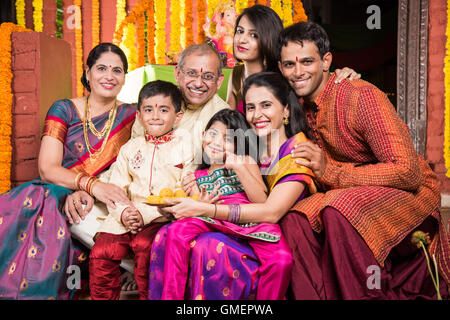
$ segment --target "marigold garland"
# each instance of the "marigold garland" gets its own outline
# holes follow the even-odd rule
[[[173,52],[178,52],[180,49],[180,13],[179,15],[180,9],[180,5],[179,1],[175,0],[171,0],[170,3],[170,23],[171,27],[170,34],[170,41],[169,50]]]
[[[292,7],[292,0],[283,0],[283,8],[282,6],[283,14],[283,26],[285,27],[289,26],[293,24]]]
[[[294,13],[293,16],[293,23],[304,22],[305,22],[309,19],[308,18],[305,12],[302,1],[300,0],[293,0]]]
[[[208,18],[211,19],[212,19],[214,12],[219,3],[219,0],[206,0],[207,14]],[[221,0],[224,2],[227,0]]]
[[[155,37],[154,28],[154,5],[153,0],[148,6],[146,11],[147,23],[147,55],[148,63],[153,64],[155,64],[155,44],[154,35]]]
[[[183,50],[186,46],[186,32],[185,25],[186,21],[185,17],[186,5],[186,0],[180,0],[180,9],[179,16],[181,28],[180,29],[180,41],[181,47]]]
[[[244,9],[251,6],[248,0],[236,0],[235,5],[236,10],[237,14],[241,14]]]
[[[43,30],[42,14],[43,8],[43,0],[33,0],[33,4],[32,2],[33,8],[33,16],[34,30],[40,32],[44,31]]]
[[[154,0],[155,8],[155,23],[156,21],[155,30],[155,59],[157,64],[165,64],[166,38],[165,26],[166,18],[166,0]]]
[[[129,51],[125,43],[128,32],[128,24],[127,24],[123,27],[122,28],[122,36],[120,40],[117,44],[122,50],[126,56],[128,61],[128,71],[131,71],[131,66],[129,62]],[[126,20],[122,21],[125,22],[125,21]]]
[[[137,19],[137,54],[138,56],[137,67],[140,67],[145,65],[145,55],[146,51],[145,42],[145,15],[141,14]]]
[[[122,22],[126,17],[126,0],[116,0],[116,32]]]
[[[270,6],[278,15],[282,20],[283,18],[283,12],[280,0],[271,0],[270,2]],[[284,21],[283,22],[284,24]]]
[[[192,0],[188,0],[186,1],[185,2],[185,26],[186,40],[185,47],[186,47],[194,43],[193,24],[193,18],[192,20],[193,14]]]
[[[13,96],[11,87],[13,75],[11,69],[11,34],[14,32],[32,31],[21,26],[16,25],[12,23],[4,23],[0,25],[0,109],[0,113],[3,115],[0,118],[0,193],[3,193],[9,190],[11,186],[10,181],[12,154],[11,140],[12,126],[12,110]]]
[[[129,69],[130,71],[139,66],[145,64],[145,54],[149,62],[150,63],[154,63],[154,26],[153,22],[154,16],[153,0],[143,0],[134,6],[133,10],[116,26],[116,30],[114,36],[113,43],[120,46],[124,51],[129,61]],[[137,40],[137,49],[135,44],[136,40],[136,28],[135,23],[138,23]],[[145,50],[145,39],[147,39],[147,47]],[[148,29],[144,29],[146,24]]]
[[[92,30],[91,28],[92,34],[92,48],[100,43],[100,21],[99,17],[100,13],[100,7],[99,0],[92,0],[91,8],[92,10]]]
[[[203,28],[204,23],[205,25],[206,17],[206,7],[205,0],[197,0],[197,43],[200,43],[205,41],[206,37]]]
[[[16,17],[17,23],[19,26],[24,27],[26,26],[25,13],[25,0],[16,0],[15,4],[16,10]]]
[[[444,154],[445,166],[447,170],[446,175],[448,177],[450,177],[450,2],[447,0],[447,21],[446,34],[447,38],[446,43],[446,55],[444,59],[444,71],[445,79],[444,77],[445,95],[445,112],[444,116],[445,120],[444,139]]]
[[[126,48],[128,61],[129,71],[133,70],[137,67],[138,61],[138,54],[137,49],[135,45],[136,39],[136,27],[134,23],[129,23],[126,28],[125,38],[123,42],[123,44]]]
[[[165,55],[167,46],[165,26],[167,5],[166,0],[143,0],[136,4],[127,17],[125,12],[126,0],[118,0],[116,4],[117,14],[117,23],[113,42],[121,46],[130,60],[131,57],[130,70],[145,63],[146,59],[148,63],[164,64],[166,62]],[[171,29],[169,51],[176,52],[194,43],[193,25],[193,6],[191,0],[182,0],[180,1],[171,1],[170,14]],[[277,12],[284,22],[284,26],[300,21],[308,21],[301,0],[267,0],[263,1],[247,0],[236,0],[236,7],[238,12],[246,7],[252,6],[258,2],[270,6]],[[196,43],[202,42],[206,39],[203,27],[208,16],[212,15],[218,2],[227,0],[197,0],[197,28]],[[136,30],[136,25],[129,30],[130,24],[137,24],[137,41],[135,36],[131,36]]]
[[[83,72],[83,52],[82,31],[81,8],[81,4],[82,0],[74,0],[74,5],[76,6],[75,15],[75,55],[76,75],[76,79],[81,79]],[[76,88],[77,96],[83,96],[84,92],[83,86],[80,81],[77,81]]]

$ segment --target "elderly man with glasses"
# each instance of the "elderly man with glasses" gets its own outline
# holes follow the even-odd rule
[[[175,78],[183,95],[186,104],[183,117],[176,128],[179,131],[183,130],[192,135],[194,146],[195,163],[200,164],[202,154],[201,147],[202,135],[207,123],[215,113],[225,108],[229,108],[228,104],[218,96],[217,91],[220,87],[224,79],[222,72],[222,63],[219,55],[217,51],[206,43],[192,45],[188,47],[182,52],[178,64],[175,69]]]
[[[194,163],[201,164],[202,150],[201,151],[202,139],[202,134],[208,122],[215,113],[225,108],[231,108],[217,93],[224,79],[222,71],[222,62],[216,49],[205,43],[200,44],[194,44],[188,47],[181,53],[178,64],[175,68],[175,79],[183,96],[185,103],[183,110],[183,118],[175,127],[179,134],[192,136]],[[132,136],[143,135],[143,129],[142,125],[137,120],[133,126]]]

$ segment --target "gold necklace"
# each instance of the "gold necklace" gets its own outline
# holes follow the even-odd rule
[[[108,123],[106,123],[102,131],[105,131],[103,135],[105,137],[102,144],[101,148],[99,150],[95,150],[90,144],[89,142],[87,129],[88,127],[88,119],[89,107],[88,103],[86,104],[84,120],[83,121],[83,129],[84,137],[87,149],[91,160],[95,161],[103,151],[106,145],[109,138],[110,133],[115,120],[117,108],[117,100],[114,106],[110,112],[108,119]],[[88,102],[88,96],[85,101]],[[95,151],[91,152],[91,149]],[[89,125],[90,130],[92,130]]]
[[[110,112],[109,113],[108,119],[105,123],[103,129],[100,131],[98,131],[92,121],[91,116],[91,107],[89,103],[89,96],[90,95],[86,96],[87,119],[90,131],[98,138],[101,139],[105,134],[111,124],[112,116],[115,108],[111,108]],[[116,104],[117,100],[115,103]]]

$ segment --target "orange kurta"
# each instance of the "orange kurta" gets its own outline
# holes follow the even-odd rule
[[[323,208],[330,206],[340,211],[364,239],[376,259],[382,266],[391,249],[398,244],[430,215],[439,221],[439,230],[436,234],[430,247],[430,252],[436,254],[441,273],[449,284],[450,271],[449,238],[440,219],[440,192],[436,176],[422,156],[416,153],[406,125],[399,117],[385,94],[371,84],[363,80],[345,81],[335,85],[333,75],[327,83],[325,88],[315,99],[317,108],[315,129],[318,133],[317,137],[327,157],[327,165],[324,175],[319,181],[327,192],[319,192],[297,203],[294,209],[306,215],[315,232],[321,232],[322,228],[320,213]]]

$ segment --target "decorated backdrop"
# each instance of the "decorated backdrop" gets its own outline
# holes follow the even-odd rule
[[[0,105],[2,116],[0,123],[0,193],[10,190],[12,148],[11,143],[12,121],[12,106],[13,100],[11,88],[13,76],[11,70],[11,33],[19,31],[38,31],[71,42],[72,52],[73,83],[72,88],[73,96],[83,96],[84,90],[79,80],[83,74],[84,63],[91,48],[101,42],[113,42],[119,45],[127,55],[131,80],[143,83],[152,72],[161,69],[159,73],[163,75],[168,72],[168,81],[173,77],[169,64],[175,63],[180,52],[188,45],[201,42],[209,38],[225,56],[225,60],[231,68],[235,63],[230,45],[233,33],[234,20],[243,9],[256,3],[269,6],[275,10],[282,19],[285,26],[307,19],[301,0],[178,0],[103,0],[16,0],[15,4],[17,25],[10,23],[0,24]],[[128,97],[133,100],[133,91]],[[228,77],[229,70],[225,71]]]
[[[235,65],[230,45],[235,17],[244,9],[257,3],[269,6],[275,10],[282,19],[285,26],[307,19],[301,0],[176,0],[118,0],[114,1],[86,0],[16,0],[17,22],[19,26],[27,27],[36,31],[47,32],[72,43],[74,80],[73,91],[79,96],[83,95],[83,88],[79,80],[83,71],[84,62],[91,48],[101,42],[114,42],[124,50],[128,58],[130,71],[148,64],[166,64],[175,63],[178,55],[185,47],[193,43],[198,43],[210,38],[224,55],[229,66]]]
[[[242,12],[243,8],[258,3],[272,7],[282,18],[285,25],[307,19],[301,0],[237,0],[230,2],[215,0],[184,0],[178,1],[159,0],[15,0],[17,25],[6,24],[0,25],[0,83],[2,119],[0,121],[0,192],[8,190],[11,158],[11,107],[12,103],[11,84],[11,47],[10,36],[12,31],[32,30],[46,33],[68,41],[72,45],[73,87],[74,96],[84,94],[79,82],[85,60],[90,49],[100,42],[117,42],[126,50],[132,68],[138,69],[145,65],[148,71],[148,66],[164,65],[176,60],[177,53],[190,43],[202,41],[207,37],[218,42],[216,37],[221,34],[218,12],[232,4],[236,14]],[[448,178],[450,175],[450,24],[448,23],[450,15],[450,0],[430,3],[431,12],[435,15],[443,13],[444,17],[432,17],[433,26],[443,24],[447,26],[446,40],[447,39],[444,71],[445,77],[445,134],[444,145],[442,149]],[[149,75],[143,72],[142,79]]]

